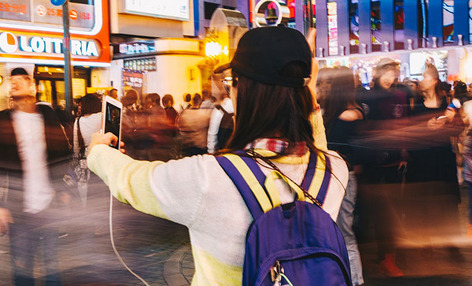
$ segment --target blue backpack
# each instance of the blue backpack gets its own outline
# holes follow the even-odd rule
[[[238,189],[254,219],[247,233],[242,285],[252,286],[257,285],[291,285],[295,286],[318,285],[351,285],[350,269],[348,256],[343,236],[337,226],[328,213],[321,208],[327,192],[331,176],[328,157],[321,153],[311,154],[309,164],[303,181],[300,187],[275,170],[266,177],[254,159],[244,154],[227,154],[216,157],[218,162],[232,180]],[[292,203],[281,205],[280,199],[274,184],[276,178],[283,179],[297,194],[297,199]],[[315,204],[306,199],[304,190],[308,190],[309,196],[316,197]]]

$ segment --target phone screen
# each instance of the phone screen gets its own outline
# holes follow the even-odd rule
[[[110,132],[112,133],[120,139],[121,116],[121,112],[120,108],[108,102],[106,102],[105,127],[104,133]],[[119,139],[117,143],[115,146],[110,146],[119,149]]]

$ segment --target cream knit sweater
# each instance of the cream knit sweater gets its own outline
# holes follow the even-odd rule
[[[192,285],[241,285],[246,233],[253,219],[237,189],[212,155],[195,156],[167,162],[155,162],[137,161],[105,145],[97,145],[91,151],[88,157],[88,167],[103,179],[117,199],[132,206],[142,212],[167,219],[188,226],[195,263],[195,272]],[[335,152],[329,152],[333,174],[323,207],[335,222],[344,194],[344,190],[348,180],[348,170],[344,161]],[[300,184],[306,171],[309,153],[301,157],[282,157],[274,162],[284,173]],[[280,179],[276,184],[282,203],[293,202],[294,194]],[[267,174],[268,170],[262,169]]]

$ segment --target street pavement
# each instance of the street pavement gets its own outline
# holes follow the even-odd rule
[[[151,285],[162,285],[181,286],[190,284],[194,269],[187,228],[168,221],[140,213],[114,199],[113,212],[113,235],[117,250],[129,267]],[[117,258],[111,247],[108,222],[109,216],[109,199],[103,185],[96,183],[89,190],[89,199],[86,209],[71,209],[68,223],[63,230],[58,251],[62,279],[64,285],[145,285],[140,280],[127,271]],[[404,271],[405,277],[392,279],[380,275],[375,244],[372,238],[365,238],[359,243],[364,269],[365,285],[472,285],[472,241],[466,237],[464,228],[464,235],[456,240],[456,248],[446,247],[429,248],[410,246],[397,250],[397,263]],[[11,285],[8,240],[6,235],[0,238],[0,285]],[[461,217],[464,227],[468,200],[463,189],[463,202],[460,206]],[[41,278],[45,274],[40,260],[36,259],[35,277]]]

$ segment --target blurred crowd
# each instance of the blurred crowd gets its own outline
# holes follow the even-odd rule
[[[92,135],[102,129],[102,94],[88,94],[74,101],[73,118],[67,117],[61,109],[54,110],[50,103],[37,101],[35,81],[23,67],[12,69],[10,77],[10,109],[0,111],[0,235],[9,235],[13,285],[34,285],[36,250],[42,249],[43,282],[47,285],[61,285],[61,279],[57,257],[58,239],[67,235],[71,219],[81,218],[86,238],[79,240],[86,253],[92,253],[93,239],[87,236],[105,232],[106,201],[109,196],[107,188],[100,179],[87,168],[88,149]],[[215,98],[206,89],[200,94],[184,94],[184,103],[175,109],[172,94],[160,95],[154,92],[141,96],[135,89],[129,89],[121,98],[115,89],[109,90],[108,96],[120,101],[123,105],[122,124],[122,136],[128,156],[139,159],[167,161],[171,159],[217,151],[223,147],[231,134],[234,112],[227,88],[221,87],[222,93]],[[94,188],[89,190],[91,184]],[[219,83],[224,84],[219,78]]]
[[[228,96],[224,95],[218,100],[206,90],[201,93],[192,94],[188,93],[183,95],[184,102],[176,109],[174,105],[174,99],[171,94],[167,94],[162,97],[156,93],[145,94],[144,100],[138,101],[139,96],[135,90],[129,90],[120,100],[123,105],[122,132],[122,140],[125,144],[126,153],[136,159],[155,161],[154,160],[166,161],[183,157],[216,152],[223,147],[231,134],[232,128],[232,117],[234,113],[232,103]]]
[[[390,277],[400,277],[405,274],[396,262],[396,249],[400,247],[417,247],[423,250],[426,257],[430,257],[435,248],[446,248],[454,259],[458,258],[460,241],[463,236],[463,229],[467,228],[467,234],[472,238],[472,209],[469,204],[468,221],[461,224],[458,209],[461,198],[460,186],[470,183],[471,154],[470,143],[471,91],[464,82],[457,80],[452,85],[441,81],[438,71],[432,62],[427,62],[421,80],[406,78],[400,82],[399,62],[389,58],[381,58],[373,70],[373,81],[365,88],[351,69],[344,67],[324,68],[320,69],[317,82],[317,98],[322,110],[329,150],[335,150],[344,156],[350,167],[350,178],[339,216],[338,223],[345,237],[351,263],[351,269],[354,285],[363,284],[361,259],[356,239],[363,236],[369,230],[373,230],[377,248],[380,272]]]
[[[438,247],[447,249],[455,256],[459,251],[457,240],[466,234],[472,239],[472,203],[469,203],[468,221],[461,222],[458,210],[461,186],[468,187],[472,196],[472,135],[470,124],[472,113],[472,89],[464,81],[456,80],[452,84],[441,82],[438,71],[433,63],[427,62],[421,80],[406,78],[399,82],[399,61],[383,57],[373,69],[373,79],[369,87],[363,86],[357,74],[347,67],[323,68],[319,70],[316,85],[316,97],[322,112],[328,147],[340,153],[349,164],[350,178],[337,222],[346,240],[351,266],[352,278],[355,285],[363,285],[362,262],[357,240],[373,229],[377,249],[380,271],[388,277],[402,277],[403,271],[396,262],[396,249],[400,247],[421,247],[428,256]],[[92,134],[101,130],[101,95],[87,94],[76,102],[73,122],[59,119],[47,104],[37,102],[30,93],[33,82],[25,70],[20,68],[12,71],[12,86],[13,109],[0,113],[1,189],[11,192],[1,192],[0,223],[16,220],[26,226],[10,229],[11,241],[17,241],[12,247],[12,255],[23,259],[32,253],[23,253],[23,249],[33,249],[46,235],[42,226],[33,237],[28,225],[35,224],[42,225],[52,217],[57,218],[57,212],[50,212],[49,201],[59,196],[61,187],[52,187],[53,183],[64,183],[68,186],[56,206],[70,205],[71,200],[77,199],[82,208],[89,208],[87,187],[90,181],[100,181],[87,168],[86,158]],[[107,94],[123,103],[122,136],[127,154],[135,159],[166,161],[183,157],[217,152],[223,149],[232,132],[234,109],[228,91],[232,81],[223,77],[215,80],[221,84],[221,92],[212,94],[207,89],[199,93],[182,95],[184,103],[175,107],[173,95],[152,93],[140,96],[136,90],[130,89],[120,98],[114,88]],[[13,190],[33,188],[35,179],[41,182],[42,203],[25,202],[23,198],[15,198]],[[12,259],[18,285],[28,285],[32,265],[24,265]],[[12,214],[5,212],[6,197],[22,204]],[[52,280],[58,279],[54,257],[50,255],[46,264],[50,266]],[[53,255],[57,238],[52,238],[48,248]],[[38,222],[31,220],[31,214],[43,213]],[[50,237],[58,237],[60,233],[56,228]],[[46,165],[51,167],[45,172],[40,172]],[[46,142],[39,147],[34,144],[40,141]]]

